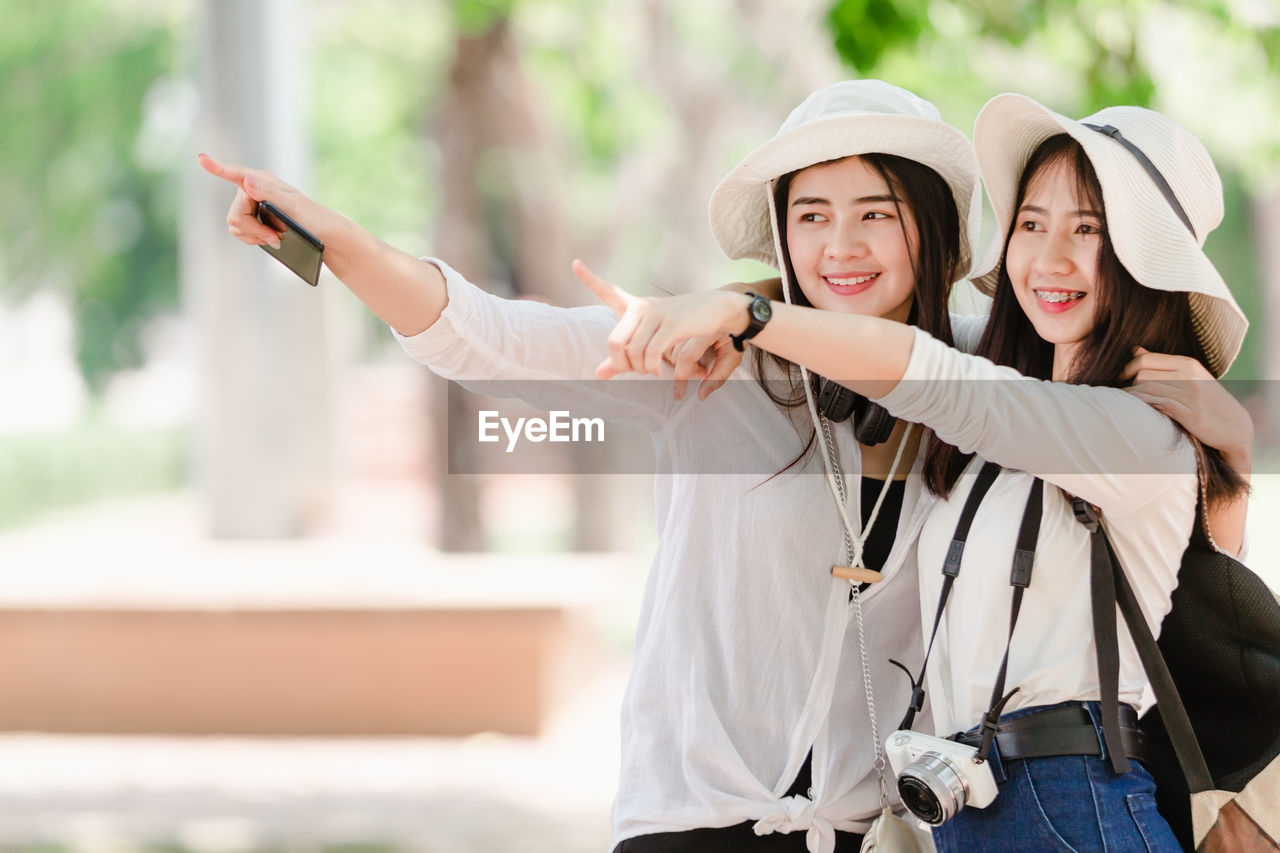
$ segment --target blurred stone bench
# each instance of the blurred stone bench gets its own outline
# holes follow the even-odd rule
[[[154,542],[149,554],[122,554],[105,543],[95,551],[91,536],[83,543],[26,543],[9,536],[0,546],[6,579],[0,581],[0,730],[112,733],[298,735],[461,735],[487,731],[534,736],[574,686],[588,679],[602,658],[601,608],[630,583],[626,558],[603,555],[444,555],[414,544],[329,539],[274,543]]]

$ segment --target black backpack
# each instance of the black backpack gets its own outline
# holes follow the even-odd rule
[[[1153,645],[1121,566],[1093,513],[1094,556],[1109,557],[1115,581],[1115,596],[1137,645],[1159,703],[1139,721],[1149,740],[1153,757],[1145,764],[1157,783],[1157,806],[1186,850],[1193,850],[1189,796],[1191,787],[1238,792],[1280,754],[1280,600],[1259,577],[1240,562],[1213,549],[1205,533],[1203,507],[1198,507],[1196,528],[1181,561],[1178,586],[1172,594],[1171,609],[1163,621],[1158,642]],[[1076,497],[1073,501],[1077,519],[1088,528],[1092,508]],[[1157,646],[1173,685],[1163,683],[1153,646]],[[1194,752],[1197,743],[1209,780],[1197,774]],[[1100,647],[1109,640],[1098,635],[1095,619],[1095,639]]]

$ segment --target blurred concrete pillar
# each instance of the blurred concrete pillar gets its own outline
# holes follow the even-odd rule
[[[204,0],[199,31],[199,119],[186,182],[182,254],[185,300],[200,337],[202,400],[196,452],[198,481],[209,506],[211,534],[224,539],[300,536],[326,508],[331,446],[327,363],[321,295],[260,250],[243,245],[226,234],[225,216],[235,188],[200,172],[194,156],[201,149],[227,162],[270,168],[288,182],[309,189],[307,11],[301,0]]]

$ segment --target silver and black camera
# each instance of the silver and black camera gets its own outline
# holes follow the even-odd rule
[[[955,741],[901,729],[890,736],[886,748],[888,759],[897,777],[897,788],[904,806],[914,815],[929,825],[936,826],[943,824],[966,806],[981,808],[990,804],[997,796],[997,786],[989,764],[975,760],[978,748]]]

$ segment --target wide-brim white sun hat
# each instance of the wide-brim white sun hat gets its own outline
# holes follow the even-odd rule
[[[1078,121],[1059,115],[1022,94],[1003,94],[991,99],[977,115],[973,141],[996,222],[995,239],[976,266],[974,284],[985,294],[994,295],[1020,177],[1034,150],[1049,137],[1065,133],[1080,143],[1096,173],[1101,189],[1109,238],[1119,260],[1138,283],[1152,289],[1188,293],[1194,326],[1213,373],[1221,377],[1238,353],[1249,323],[1218,271],[1202,250],[1206,236],[1223,220],[1223,197],[1220,177],[1207,151],[1195,135],[1161,113],[1134,106],[1109,107]],[[1129,146],[1136,148],[1159,174],[1178,204],[1173,204],[1141,158]]]
[[[950,188],[956,203],[961,229],[961,272],[970,271],[982,211],[978,168],[972,145],[962,132],[943,122],[935,106],[910,92],[880,80],[851,80],[828,86],[809,95],[786,119],[775,136],[745,157],[716,187],[709,202],[710,227],[723,251],[732,259],[750,258],[781,269],[771,213],[774,181],[784,175],[810,166],[855,155],[878,153],[895,155],[922,163],[937,172]]]

